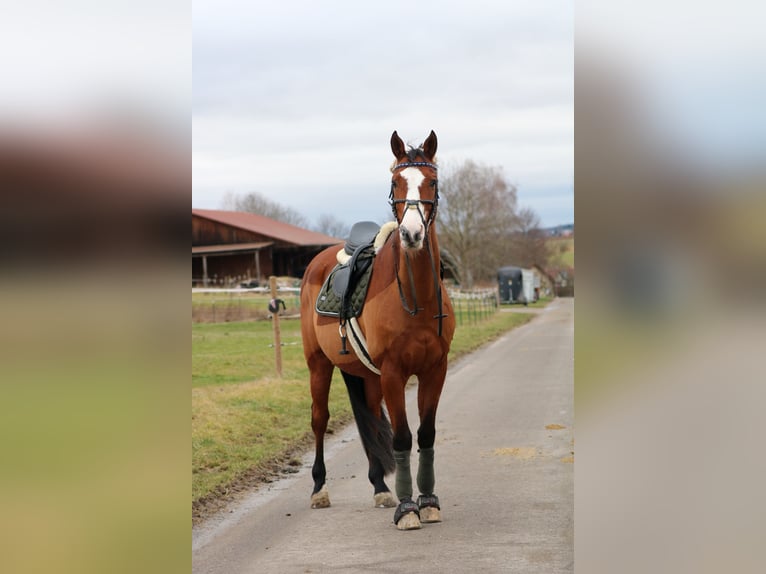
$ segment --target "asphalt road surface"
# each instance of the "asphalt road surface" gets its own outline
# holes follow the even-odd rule
[[[438,412],[435,451],[436,493],[441,500],[443,522],[412,531],[397,531],[392,521],[394,510],[373,508],[372,488],[367,479],[367,463],[354,425],[326,441],[326,458],[331,509],[310,509],[312,452],[305,457],[300,471],[257,491],[237,505],[192,531],[193,572],[230,574],[355,573],[484,573],[507,572],[556,574],[573,571],[573,315],[573,299],[557,299],[528,323],[450,367]],[[408,415],[414,435],[417,427],[416,395],[413,388],[409,389]],[[413,480],[417,470],[417,453],[413,450],[412,464]],[[386,480],[393,491],[393,474]]]

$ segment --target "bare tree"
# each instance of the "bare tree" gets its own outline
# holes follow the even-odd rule
[[[518,211],[518,225],[517,230],[512,236],[509,253],[513,264],[522,267],[531,267],[535,265],[545,268],[552,254],[552,249],[545,232],[541,230],[539,216],[529,206]]]
[[[236,211],[240,211],[258,214],[279,221],[306,228],[308,227],[308,220],[296,210],[292,208],[283,206],[276,202],[264,197],[261,193],[253,191],[243,195],[239,195],[233,192],[226,192],[222,201],[222,208]]]
[[[478,164],[470,159],[454,168],[446,170],[446,175],[440,178],[440,191],[442,199],[439,209],[439,233],[442,245],[453,255],[459,267],[465,285],[471,287],[476,281],[488,281],[494,277],[498,266],[506,264],[510,238],[518,228],[518,218],[516,212],[516,187],[505,180],[501,168]]]
[[[315,226],[314,230],[323,233],[332,237],[341,238],[346,238],[348,235],[350,230],[350,226],[332,214],[323,214],[319,216],[316,226]]]

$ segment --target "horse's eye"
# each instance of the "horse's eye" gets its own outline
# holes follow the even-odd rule
[[[430,185],[433,189],[434,188],[437,186],[438,182],[437,180],[431,180]]]
[[[391,183],[391,188],[392,190],[396,188],[396,183],[397,182],[393,181]]]

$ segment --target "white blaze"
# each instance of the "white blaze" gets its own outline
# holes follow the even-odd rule
[[[420,231],[422,236],[424,232],[423,220],[424,207],[420,200],[420,193],[419,188],[425,177],[423,173],[418,169],[414,167],[408,167],[402,170],[401,175],[407,182],[407,200],[418,200],[417,210],[413,208],[405,209],[400,226],[405,228],[412,235]]]

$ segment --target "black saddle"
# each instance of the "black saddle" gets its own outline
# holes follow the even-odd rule
[[[376,223],[369,221],[363,221],[353,225],[344,246],[344,251],[352,257],[344,264],[339,264],[331,273],[321,291],[315,309],[321,314],[336,316],[343,320],[360,315],[369,282],[369,273],[375,254],[373,246],[375,238],[380,228]]]
[[[351,229],[348,237],[345,242],[344,251],[349,255],[353,256],[357,249],[364,246],[372,245],[381,227],[377,223],[370,221],[362,221],[354,224]]]
[[[336,271],[332,287],[336,295],[346,303],[350,289],[356,283],[354,279],[364,274],[371,263],[374,253],[370,253],[375,238],[380,228],[376,223],[369,221],[362,221],[353,225],[344,246],[345,253],[351,256],[350,260]]]

